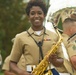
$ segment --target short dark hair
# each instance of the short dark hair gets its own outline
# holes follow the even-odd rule
[[[26,14],[29,15],[30,11],[30,10],[32,7],[33,6],[39,6],[43,11],[45,16],[47,13],[47,8],[45,3],[41,0],[32,0],[30,1],[29,1],[27,5],[25,11],[26,9]]]
[[[76,19],[72,18],[66,18],[63,23],[74,22],[76,22]]]

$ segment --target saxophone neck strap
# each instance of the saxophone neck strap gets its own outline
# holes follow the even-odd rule
[[[42,41],[37,42],[33,37],[27,30],[27,32],[29,35],[34,41],[39,48],[40,53],[42,60],[43,58],[43,53],[42,48],[44,36],[45,32],[45,27],[44,29],[44,33],[42,39]],[[40,61],[39,60],[39,62],[40,62]]]

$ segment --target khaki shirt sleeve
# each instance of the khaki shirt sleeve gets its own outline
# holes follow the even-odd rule
[[[10,70],[9,67],[10,56],[6,57],[6,58],[3,65],[2,70],[8,70],[9,71]]]
[[[22,55],[18,63],[19,64],[17,64],[20,69],[25,70],[25,65],[26,67],[25,60],[25,59],[23,55]]]
[[[22,52],[23,48],[22,50],[23,45],[22,47],[22,41],[21,41],[19,36],[18,38],[19,35],[20,34],[16,35],[12,49],[11,54],[11,61],[18,62],[21,56],[23,51]]]
[[[67,47],[69,56],[71,57],[75,55],[76,55],[76,45],[75,41],[73,41],[69,43]]]

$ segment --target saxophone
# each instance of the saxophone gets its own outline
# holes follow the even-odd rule
[[[45,72],[49,64],[49,62],[47,58],[48,57],[56,52],[57,52],[57,50],[62,41],[62,39],[61,35],[57,29],[56,28],[56,32],[58,33],[59,38],[56,44],[54,44],[48,52],[47,54],[42,61],[38,64],[36,68],[33,69],[32,74],[35,75],[52,75],[52,73],[50,69],[46,74],[44,74],[44,70]]]

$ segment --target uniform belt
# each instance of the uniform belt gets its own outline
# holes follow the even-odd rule
[[[26,71],[31,72],[32,72],[33,69],[36,68],[36,65],[27,65],[26,67]]]
[[[32,72],[34,68],[38,67],[35,65],[27,65],[26,68],[27,73],[28,72]],[[59,73],[59,75],[71,75],[68,73]],[[51,69],[49,68],[48,66],[47,70]]]
[[[35,65],[27,65],[26,67],[26,71],[30,72],[34,71],[32,70],[38,66]],[[47,71],[48,70],[51,68],[47,67]]]

